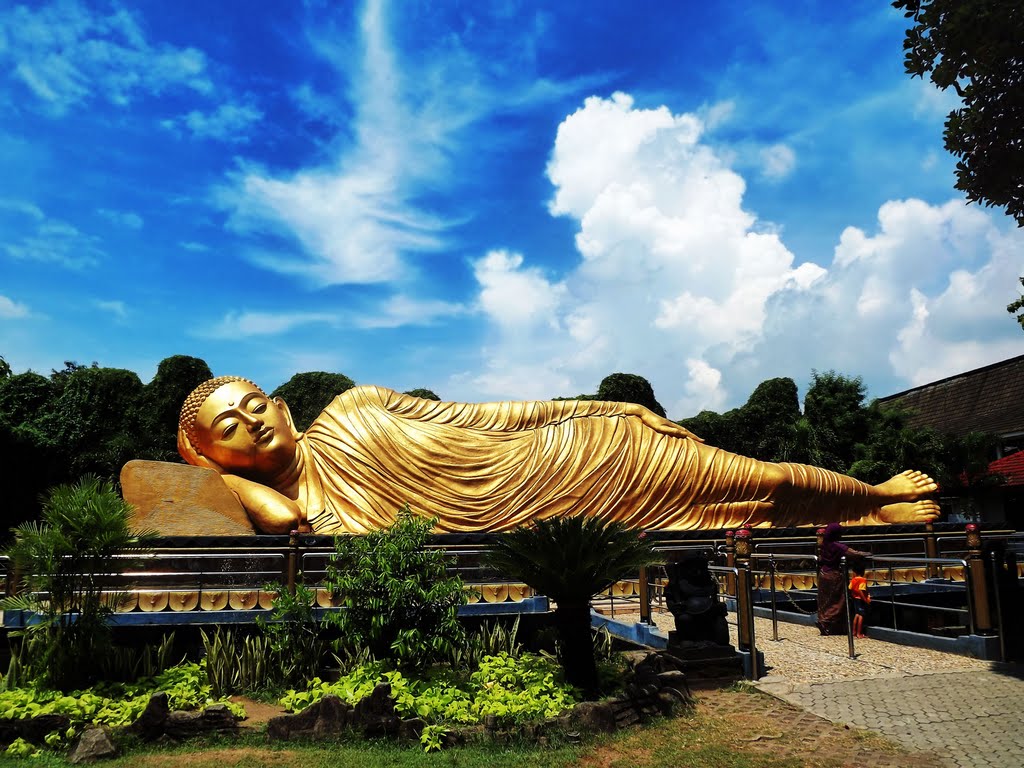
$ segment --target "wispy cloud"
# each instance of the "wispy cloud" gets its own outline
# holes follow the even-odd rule
[[[463,213],[454,219],[425,204],[422,199],[454,184],[456,158],[465,151],[466,129],[488,116],[557,98],[580,84],[533,77],[510,66],[482,62],[450,31],[418,52],[398,48],[392,38],[386,2],[366,0],[358,22],[358,38],[353,44],[313,28],[309,31],[312,47],[348,81],[342,107],[337,93],[319,93],[307,84],[293,90],[295,101],[317,119],[339,126],[337,115],[350,106],[354,113],[333,145],[333,156],[324,164],[287,174],[274,173],[254,163],[242,164],[220,196],[221,202],[231,213],[230,223],[236,231],[250,235],[284,235],[293,245],[291,253],[257,251],[251,258],[265,268],[302,276],[318,284],[389,282],[407,276],[406,257],[444,248],[450,228],[463,221]],[[471,156],[480,157],[486,144],[478,137]],[[504,48],[519,51],[517,41],[504,41]],[[489,71],[495,67],[502,68],[502,80]]]
[[[98,209],[98,212],[102,217],[115,224],[128,229],[138,230],[142,228],[144,224],[143,218],[134,212],[106,209]]]
[[[15,319],[27,317],[30,313],[27,305],[14,301],[6,296],[0,295],[0,319]]]
[[[251,100],[241,103],[222,103],[209,113],[195,110],[176,118],[162,121],[161,126],[174,131],[186,131],[196,138],[203,139],[212,139],[228,143],[241,144],[250,142],[249,129],[263,118],[263,112]]]
[[[259,336],[269,336],[282,334],[301,326],[314,324],[319,325],[335,326],[339,323],[333,314],[308,312],[285,312],[281,313],[246,311],[228,313],[213,327],[196,332],[195,335],[209,338],[232,339]]]
[[[792,148],[784,144],[777,144],[763,148],[760,153],[760,157],[762,165],[762,176],[772,181],[778,181],[790,175],[796,166],[796,156]]]
[[[195,253],[204,253],[210,250],[209,246],[205,245],[205,244],[193,241],[183,241],[178,243],[178,246],[183,250]]]
[[[466,314],[468,310],[460,304],[438,300],[422,300],[400,295],[391,297],[374,311],[356,321],[356,326],[360,328],[394,328],[406,326],[429,325],[440,320]]]
[[[111,314],[118,320],[123,320],[127,318],[128,314],[128,310],[124,302],[119,300],[97,300],[93,303],[98,309]]]
[[[64,115],[72,106],[98,99],[120,106],[128,105],[138,93],[159,93],[170,88],[182,88],[206,94],[213,88],[206,72],[206,58],[199,50],[149,42],[135,15],[126,9],[116,8],[109,13],[94,12],[74,0],[66,0],[37,7],[18,5],[0,13],[0,35],[5,43],[0,48],[0,60],[13,78],[18,79],[44,109],[55,115]]]
[[[0,246],[0,250],[11,258],[53,263],[74,269],[80,269],[95,266],[105,255],[99,246],[98,238],[82,232],[72,224],[49,216],[37,206],[16,201],[0,201],[0,219],[9,233],[7,242]]]

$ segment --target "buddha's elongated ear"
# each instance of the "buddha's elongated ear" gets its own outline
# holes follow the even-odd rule
[[[179,428],[177,434],[177,441],[179,453],[186,462],[192,465],[212,469],[220,474],[225,474],[223,469],[217,464],[199,453],[191,443],[185,431]]]
[[[294,421],[289,408],[285,401],[281,397],[276,397],[271,400],[278,407],[279,407],[285,416],[287,422],[293,433],[296,437],[301,433],[295,428]]]

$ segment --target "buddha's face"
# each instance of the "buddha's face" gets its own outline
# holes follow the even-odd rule
[[[228,473],[259,477],[278,473],[287,468],[295,456],[297,435],[283,404],[272,400],[248,383],[239,381],[225,384],[214,391],[198,409],[195,424],[199,453],[217,464]]]

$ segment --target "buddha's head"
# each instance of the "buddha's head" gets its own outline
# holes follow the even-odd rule
[[[254,383],[240,377],[222,376],[201,383],[186,399],[180,412],[178,436],[179,451],[185,460],[194,465],[211,467],[220,472],[258,478],[275,475],[288,467],[295,455],[299,435],[294,428],[289,410],[280,398],[271,399]]]

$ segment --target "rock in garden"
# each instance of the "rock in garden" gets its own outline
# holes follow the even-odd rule
[[[320,739],[341,734],[352,722],[352,707],[336,696],[325,696],[324,698],[308,707],[300,713],[275,717],[268,722],[267,731],[268,738],[272,740],[287,740],[299,737],[308,737]]]
[[[171,712],[167,717],[164,728],[164,732],[168,737],[178,740],[186,740],[202,734],[213,732],[229,732],[237,730],[237,720],[227,707],[222,704],[208,706],[203,712],[179,711]]]
[[[99,727],[91,727],[83,732],[68,757],[69,763],[76,764],[117,756],[117,749],[112,742],[106,729]]]
[[[164,691],[151,695],[146,707],[136,721],[129,726],[128,731],[148,741],[156,739],[163,735],[170,712],[168,696]]]
[[[583,701],[575,706],[572,713],[572,720],[583,730],[595,732],[610,732],[616,730],[616,714],[612,706],[606,702]]]

